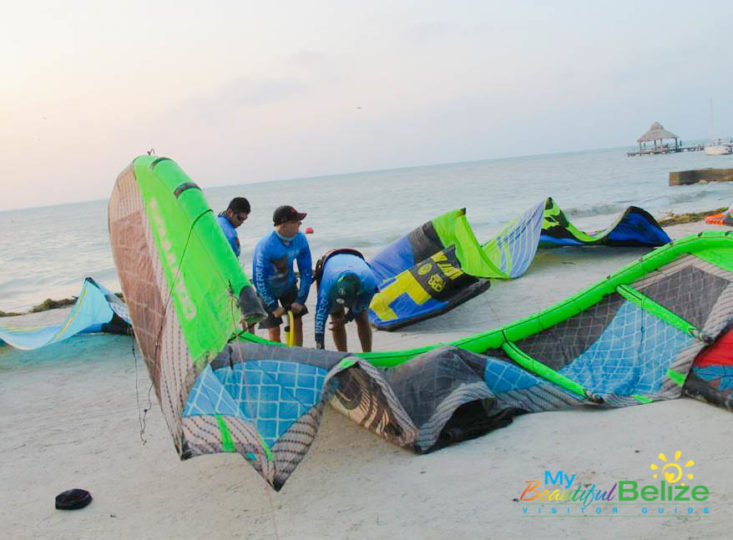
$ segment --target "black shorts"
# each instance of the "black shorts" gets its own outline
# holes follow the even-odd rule
[[[281,305],[285,308],[286,312],[290,309],[291,304],[294,303],[297,297],[297,289],[294,288],[289,290],[281,297],[277,299]],[[258,328],[263,329],[268,329],[280,326],[283,322],[283,318],[273,316],[272,312],[268,312],[268,317],[259,323]],[[294,318],[298,319],[308,313],[308,309],[304,305],[304,309],[298,314],[293,314]]]
[[[356,313],[351,305],[345,305],[334,303],[330,310],[329,314],[333,316],[340,314],[343,316],[345,323],[348,323],[357,319],[366,309]]]

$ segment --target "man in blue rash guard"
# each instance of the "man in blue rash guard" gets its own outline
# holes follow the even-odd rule
[[[251,211],[250,205],[247,199],[242,197],[235,197],[229,204],[228,208],[217,216],[217,220],[229,243],[236,256],[239,257],[241,252],[240,243],[236,230],[248,217]]]
[[[255,248],[253,260],[253,282],[269,313],[268,318],[261,322],[259,327],[268,329],[270,341],[280,341],[280,327],[283,315],[289,310],[293,312],[294,322],[295,344],[301,347],[303,342],[302,325],[302,316],[309,312],[305,306],[312,280],[312,260],[308,242],[304,234],[298,230],[307,213],[301,213],[291,206],[279,206],[273,214],[274,230],[259,241]],[[300,281],[298,286],[293,266],[297,259]]]
[[[315,321],[315,335],[317,348],[324,349],[325,320],[331,315],[331,329],[334,342],[339,351],[347,351],[347,339],[345,324],[351,320],[356,320],[358,334],[363,352],[371,352],[372,333],[368,318],[368,307],[377,289],[377,279],[372,269],[359,253],[354,250],[338,250],[323,257],[317,270],[318,294]],[[344,311],[348,308],[349,312]]]

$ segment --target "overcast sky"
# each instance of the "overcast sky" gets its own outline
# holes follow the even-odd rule
[[[323,1],[280,2],[156,0],[29,1],[4,3],[0,27],[0,210],[108,197],[117,174],[136,156],[151,148],[177,161],[202,187],[479,159],[630,145],[656,120],[685,140],[711,136],[711,96],[716,136],[733,136],[732,2],[580,1]]]

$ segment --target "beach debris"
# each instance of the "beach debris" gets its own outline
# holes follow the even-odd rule
[[[30,311],[31,313],[35,313],[47,311],[52,309],[56,309],[67,306],[75,304],[78,299],[78,297],[65,298],[67,299],[56,300],[48,298],[40,304],[33,307]]]
[[[55,508],[61,510],[75,510],[83,508],[89,505],[92,501],[92,497],[90,493],[83,489],[74,488],[63,492],[56,496],[55,501]]]
[[[694,212],[679,214],[671,213],[671,212],[659,220],[659,224],[664,227],[681,224],[697,222],[707,218],[705,217],[712,213],[721,213],[727,209],[725,207],[702,212]]]

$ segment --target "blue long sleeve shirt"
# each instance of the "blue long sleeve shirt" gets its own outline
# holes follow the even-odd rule
[[[284,241],[274,230],[258,242],[254,250],[253,263],[253,282],[258,292],[271,311],[277,308],[277,300],[296,285],[296,279],[293,264],[296,260],[300,277],[296,302],[303,304],[306,302],[312,281],[312,261],[308,241],[303,233],[297,233],[291,242]]]
[[[222,229],[223,232],[236,256],[239,257],[241,251],[240,242],[235,228],[226,216],[220,213],[217,217],[217,221]]]
[[[332,299],[331,290],[342,275],[354,274],[359,280],[360,285],[354,306],[348,306],[353,314],[357,315],[367,309],[377,289],[377,279],[373,270],[365,260],[353,254],[339,253],[328,258],[323,268],[322,275],[319,287],[315,318],[315,336],[317,344],[324,341],[325,325],[332,308]]]

